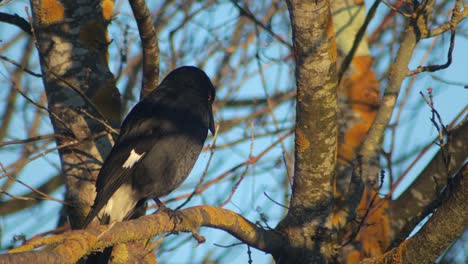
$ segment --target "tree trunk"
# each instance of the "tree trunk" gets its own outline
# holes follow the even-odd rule
[[[296,74],[297,94],[295,138],[295,172],[291,199],[288,214],[280,223],[277,228],[285,236],[289,246],[274,258],[280,263],[320,263],[331,260],[334,253],[334,246],[332,236],[331,216],[333,201],[333,183],[335,175],[337,152],[337,98],[336,49],[333,25],[328,1],[287,1],[293,32],[293,40],[296,63]]]
[[[107,34],[107,26],[112,15],[113,1],[63,1],[53,0],[47,1],[31,0],[34,35],[39,54],[44,84],[46,91],[51,119],[55,133],[62,136],[57,141],[62,168],[62,173],[66,183],[66,200],[69,205],[67,215],[73,229],[79,227],[94,200],[95,192],[95,180],[103,159],[109,152],[113,143],[113,139],[109,130],[110,126],[117,127],[120,123],[120,95],[115,86],[115,80],[108,67],[107,48],[109,41]]]

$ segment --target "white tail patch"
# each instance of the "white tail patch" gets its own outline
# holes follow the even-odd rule
[[[140,154],[136,153],[134,149],[132,149],[128,158],[122,166],[124,168],[130,168],[137,162],[142,158],[145,153]]]
[[[124,184],[116,190],[100,213],[109,215],[110,223],[118,221],[122,221],[129,211],[133,209],[138,201],[130,184]]]

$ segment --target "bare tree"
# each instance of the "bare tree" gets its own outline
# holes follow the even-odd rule
[[[10,10],[0,13],[1,26],[17,33],[3,37],[0,49],[5,87],[0,132],[2,155],[15,153],[15,160],[2,163],[1,189],[3,196],[0,211],[8,219],[21,219],[21,213],[55,206],[51,212],[58,220],[57,229],[38,234],[41,221],[51,223],[50,215],[43,221],[38,212],[27,228],[35,229],[35,237],[17,235],[22,231],[2,230],[17,234],[5,254],[0,255],[0,263],[53,263],[76,262],[92,252],[113,246],[113,262],[156,262],[154,250],[160,261],[176,259],[171,252],[190,245],[207,242],[218,243],[209,250],[192,249],[192,260],[224,262],[242,245],[247,245],[247,258],[252,262],[252,248],[270,254],[277,263],[433,263],[453,243],[449,252],[461,252],[456,241],[468,226],[467,153],[466,103],[448,122],[437,102],[439,95],[436,88],[452,85],[462,93],[461,85],[431,74],[435,85],[427,86],[418,78],[451,67],[458,32],[468,14],[463,1],[400,1],[388,2],[374,1],[367,11],[363,2],[294,0],[286,1],[161,1],[153,3],[136,0],[115,3],[111,0],[94,1],[31,0],[24,19]],[[192,175],[182,187],[164,200],[169,206],[180,209],[181,221],[175,224],[166,213],[160,212],[129,221],[76,231],[86,216],[95,195],[94,183],[103,159],[109,153],[123,116],[135,102],[157,86],[159,75],[184,64],[193,64],[206,69],[218,90],[215,105],[218,134],[210,139]],[[424,118],[436,135],[426,137],[424,145],[403,141],[398,134],[404,132],[404,125]],[[421,172],[412,176],[409,172],[427,151],[437,152]],[[396,188],[411,176],[415,179],[397,198],[394,194]],[[433,65],[427,63],[427,55],[436,52],[444,52]],[[410,68],[413,56],[427,54],[415,69]],[[407,117],[402,111],[409,106],[418,113]],[[48,170],[30,172],[36,162]],[[199,227],[209,227],[214,230],[206,235]],[[191,236],[177,235],[173,232],[188,232]],[[448,36],[448,42],[439,41],[440,36]],[[22,5],[8,2],[3,7]]]

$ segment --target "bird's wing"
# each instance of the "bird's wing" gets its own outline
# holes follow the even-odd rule
[[[119,137],[111,152],[103,165],[97,179],[96,187],[97,195],[93,206],[85,222],[85,228],[93,220],[120,186],[126,182],[130,182],[132,173],[144,159],[146,154],[152,149],[155,144],[160,144],[165,141],[171,141],[170,138],[175,134],[180,134],[181,131],[185,131],[185,135],[196,138],[202,145],[206,134],[202,126],[194,125],[191,117],[187,118],[181,113],[176,112],[176,110],[169,107],[158,99],[155,100],[148,96],[134,107],[123,123]],[[186,150],[179,148],[180,156]]]
[[[129,140],[122,142],[117,142],[104,163],[99,173],[96,184],[96,198],[90,212],[85,221],[84,227],[88,226],[90,222],[94,219],[121,185],[131,180],[131,176],[136,167],[137,168],[144,158],[146,153],[151,149],[154,140],[148,137],[142,137],[137,140]]]
[[[162,129],[157,117],[161,111],[158,107],[157,102],[153,102],[145,98],[137,104],[126,117],[122,125],[119,137],[102,167],[97,178],[96,187],[96,197],[93,205],[84,223],[84,227],[88,226],[120,186],[126,181],[130,181],[132,173],[152,147],[158,134]],[[130,158],[133,153],[133,159]]]

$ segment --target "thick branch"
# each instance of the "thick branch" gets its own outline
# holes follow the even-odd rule
[[[273,231],[260,228],[241,216],[229,210],[208,206],[196,206],[178,212],[178,216],[181,221],[174,225],[174,221],[167,213],[158,213],[127,222],[119,222],[112,225],[84,230],[77,230],[56,236],[33,241],[22,247],[12,250],[10,254],[0,256],[0,263],[29,263],[54,263],[75,262],[83,256],[88,254],[92,251],[101,250],[109,246],[131,241],[147,239],[166,232],[192,232],[196,234],[198,228],[204,226],[224,230],[245,243],[267,253],[276,250],[282,246],[283,240],[281,236]],[[61,244],[52,250],[21,252],[45,244]]]
[[[140,93],[140,98],[142,98],[148,94],[154,89],[155,89],[158,83],[159,71],[159,52],[157,36],[152,19],[150,11],[148,9],[144,0],[130,0],[130,4],[137,23],[138,28],[143,50],[143,66],[142,87]]]
[[[18,27],[29,35],[32,35],[31,30],[31,26],[29,22],[25,19],[21,17],[16,14],[13,15],[1,12],[0,13],[0,22],[3,22],[8,23],[14,25]]]
[[[452,16],[450,20],[446,23],[442,25],[435,29],[430,29],[424,30],[425,34],[421,37],[425,38],[429,38],[437,36],[446,32],[452,29],[453,31],[457,26],[457,25],[463,21],[464,19],[468,17],[468,10],[465,6],[462,11],[461,9],[462,5],[461,1],[456,1],[454,8],[452,10]]]
[[[438,198],[440,189],[447,183],[447,175],[452,175],[462,167],[468,154],[468,147],[466,143],[468,140],[468,120],[464,122],[451,131],[451,139],[448,145],[444,147],[449,153],[450,157],[449,172],[444,164],[442,150],[440,150],[412,184],[399,198],[390,204],[392,229],[395,237],[393,239],[400,240],[405,239],[414,226],[424,218],[423,211]]]
[[[360,162],[355,166],[361,166],[355,170],[362,179],[375,186],[377,182],[378,171],[372,171],[372,165],[377,158],[379,152],[381,147],[381,141],[385,130],[390,120],[403,81],[407,75],[407,68],[415,47],[418,40],[417,34],[413,25],[409,25],[403,32],[401,44],[394,62],[391,66],[388,75],[388,85],[385,90],[381,105],[374,122],[371,127],[360,149],[358,157],[362,158]]]
[[[467,211],[468,205],[468,166],[465,166],[456,179],[447,189],[448,197],[442,204],[419,232],[411,238],[403,242],[396,248],[379,257],[363,261],[363,263],[434,263],[444,249],[453,241],[460,236],[468,224],[468,215]]]

